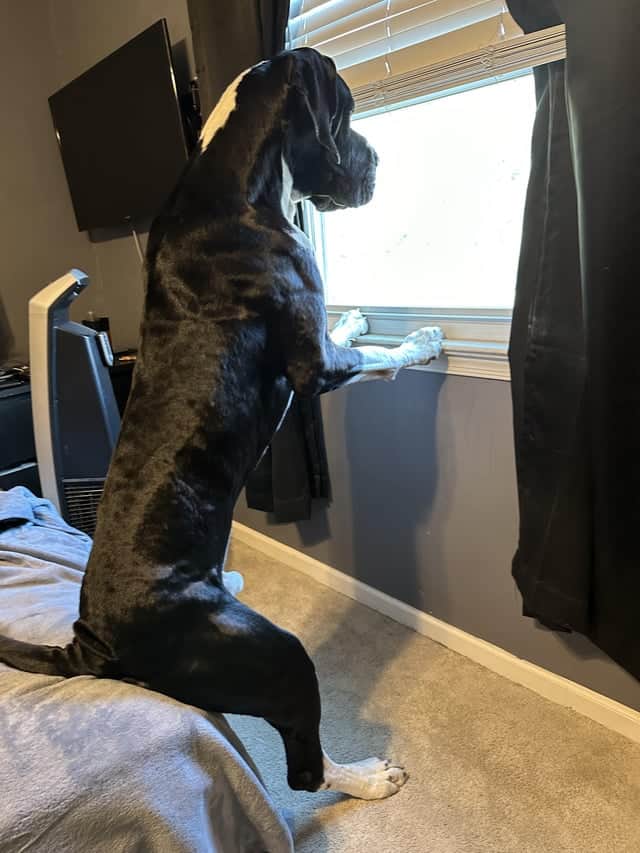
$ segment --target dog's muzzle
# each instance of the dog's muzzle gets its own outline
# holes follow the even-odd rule
[[[311,196],[311,201],[319,211],[325,212],[348,208],[357,207],[367,204],[373,197],[376,181],[376,172],[379,159],[374,149],[360,137],[364,144],[353,149],[343,159],[339,172],[330,191],[325,194],[315,194]]]

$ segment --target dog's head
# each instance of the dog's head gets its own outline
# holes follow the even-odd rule
[[[363,205],[370,201],[373,195],[378,158],[374,150],[363,137],[351,128],[351,117],[354,107],[354,101],[348,86],[338,74],[332,60],[310,48],[300,48],[281,55],[288,65],[289,96],[287,100],[285,119],[287,127],[285,151],[285,158],[292,175],[294,193],[300,198],[309,198],[318,209],[324,211]]]

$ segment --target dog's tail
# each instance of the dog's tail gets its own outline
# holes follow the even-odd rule
[[[22,671],[47,675],[57,675],[67,677],[83,674],[91,674],[84,665],[75,643],[71,643],[65,647],[31,644],[0,635],[0,662]]]

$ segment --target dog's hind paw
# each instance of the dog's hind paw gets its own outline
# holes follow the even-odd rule
[[[338,791],[357,798],[370,800],[387,798],[398,792],[408,779],[408,774],[403,767],[395,766],[389,761],[376,758],[372,758],[350,764],[341,765],[334,763],[325,753],[324,758],[324,782],[321,789]]]
[[[241,592],[244,587],[244,579],[241,573],[234,571],[228,571],[230,572],[223,571],[222,576],[223,585],[232,595],[236,596]]]

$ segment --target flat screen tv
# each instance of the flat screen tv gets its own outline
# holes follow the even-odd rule
[[[185,135],[176,87],[166,20],[161,19],[50,97],[49,103],[79,230],[120,225],[149,217],[157,213],[172,189],[188,157]]]

